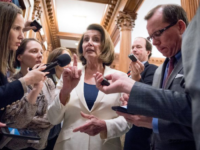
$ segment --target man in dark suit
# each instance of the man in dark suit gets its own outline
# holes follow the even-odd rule
[[[200,120],[200,76],[199,78],[200,70],[200,43],[199,45],[200,39],[200,8],[199,8],[196,15],[195,16],[192,21],[191,21],[189,26],[184,34],[182,45],[183,57],[183,64],[185,79],[186,91],[189,92],[192,99],[192,124],[196,146],[197,149],[200,150],[200,126],[199,128]]]
[[[133,80],[144,83],[150,85],[152,85],[153,77],[154,73],[157,68],[157,66],[148,63],[148,59],[150,58],[152,50],[152,46],[150,42],[146,39],[141,37],[137,37],[134,41],[132,47],[131,53],[135,56],[137,57],[137,61],[135,62],[132,61],[130,64],[130,75]],[[148,129],[143,127],[138,127],[134,125],[133,126],[126,135],[125,137],[124,150],[150,150],[150,137],[152,133],[152,129]]]
[[[185,11],[179,5],[159,5],[150,11],[145,18],[147,21],[147,30],[153,43],[162,54],[167,57],[163,65],[159,66],[154,75],[153,83],[153,87],[128,79],[127,77],[115,75],[109,75],[105,77],[112,82],[110,86],[101,86],[102,77],[97,72],[96,77],[97,87],[102,91],[106,93],[122,92],[130,94],[128,102],[128,112],[134,114],[139,114],[145,116],[132,117],[132,115],[119,113],[119,114],[124,116],[128,121],[144,127],[153,128],[153,138],[152,149],[159,150],[196,150],[191,127],[191,99],[189,94],[184,89],[183,71],[181,53],[182,36],[188,24],[188,22]]]

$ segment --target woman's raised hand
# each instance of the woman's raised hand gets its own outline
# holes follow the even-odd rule
[[[77,63],[77,58],[76,54],[73,55],[74,59],[73,66],[71,66],[69,67],[64,69],[62,76],[63,80],[63,86],[60,93],[60,99],[63,104],[66,104],[66,100],[69,96],[71,92],[77,85],[80,79],[81,75],[81,70],[78,70],[77,66],[78,62]]]

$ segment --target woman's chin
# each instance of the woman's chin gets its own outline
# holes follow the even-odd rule
[[[13,46],[9,48],[11,52],[12,51],[16,51],[18,48],[18,46]]]

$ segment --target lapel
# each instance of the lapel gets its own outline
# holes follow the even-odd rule
[[[82,74],[80,80],[78,84],[75,88],[75,90],[79,98],[79,99],[83,105],[84,108],[85,106],[85,109],[89,111],[88,107],[85,100],[83,88],[84,88],[84,82],[85,70],[85,66],[83,66],[82,70]]]
[[[180,59],[171,73],[166,83],[165,88],[165,89],[169,89],[170,86],[172,82],[175,78],[178,73],[182,70],[182,58],[180,58]]]
[[[161,64],[156,70],[154,74],[152,86],[158,88],[163,87],[161,86],[162,84],[162,80],[163,72],[163,68],[164,64]]]
[[[99,91],[95,102],[91,110],[92,111],[94,111],[99,108],[98,105],[101,104],[103,103],[100,103],[103,98],[104,98],[105,94],[106,93],[104,93],[100,91]],[[104,75],[105,76],[109,74],[111,74],[111,70],[113,70],[109,67],[105,66]]]
[[[144,63],[144,70],[141,74],[142,78],[144,74],[148,65],[149,65],[148,61]]]
[[[82,70],[82,74],[79,82],[75,89],[76,92],[79,98],[79,99],[83,105],[83,107],[85,107],[90,113],[90,110],[89,110],[87,105],[86,102],[84,95],[84,84],[85,70],[85,66],[83,66]],[[91,112],[98,108],[98,106],[105,95],[103,92],[99,91],[97,97],[93,106],[91,110]],[[111,68],[106,66],[104,72],[104,76],[109,74],[111,69]]]
[[[145,68],[149,65],[148,61],[144,63]]]

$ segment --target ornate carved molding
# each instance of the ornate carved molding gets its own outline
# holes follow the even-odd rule
[[[58,31],[57,22],[55,15],[55,10],[54,5],[52,0],[44,0],[45,4],[46,4],[46,8],[48,19],[48,24],[52,40],[52,46],[53,48],[60,47],[60,42],[57,36]]]
[[[158,66],[164,63],[165,59],[166,58],[153,57],[152,56],[148,62],[151,64],[153,64]]]
[[[114,0],[79,0],[82,1],[93,2],[97,3],[108,4],[112,4],[112,1]]]
[[[109,0],[108,6],[106,10],[105,14],[101,22],[101,23],[104,27],[106,30],[108,26],[112,17],[113,17],[114,12],[115,12],[117,7],[116,7],[120,0]]]
[[[57,35],[58,38],[61,39],[74,40],[78,40],[76,41],[80,40],[80,37],[81,39],[82,34],[72,33],[62,32],[58,32]]]
[[[135,12],[135,16],[133,19],[132,15],[133,17],[133,13],[130,15],[129,13],[121,11],[119,11],[119,13],[117,17],[116,22],[117,25],[120,30],[132,30],[135,25],[136,14]]]
[[[120,33],[118,29],[117,25],[116,25],[113,31],[110,36],[113,42],[114,46],[116,46],[120,39]]]
[[[42,11],[42,7],[40,5],[40,0],[34,0],[34,6],[32,16],[32,20],[39,20],[41,17]]]
[[[51,52],[53,49],[52,44],[47,44],[47,51]]]

